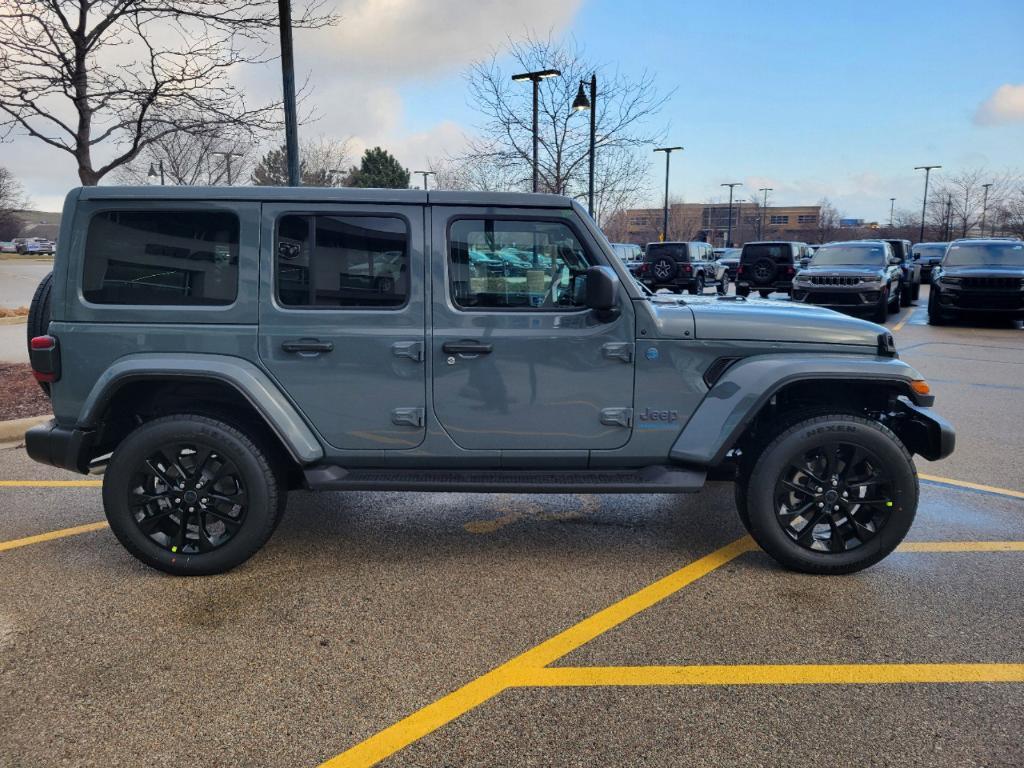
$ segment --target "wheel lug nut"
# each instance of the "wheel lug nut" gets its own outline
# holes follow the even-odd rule
[[[835,505],[834,508],[835,511],[839,511],[840,508],[839,505]]]
[[[824,503],[822,502],[818,502],[817,506],[820,508],[822,508],[824,507]]]

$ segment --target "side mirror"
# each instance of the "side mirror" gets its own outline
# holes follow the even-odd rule
[[[595,312],[601,320],[608,321],[618,316],[619,312],[619,283],[617,275],[610,267],[600,266],[593,266],[586,271],[586,306]]]

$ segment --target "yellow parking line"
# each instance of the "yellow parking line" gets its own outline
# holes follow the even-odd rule
[[[906,324],[912,316],[916,310],[916,308],[911,308],[903,318],[892,328],[892,332],[896,332],[902,329]]]
[[[750,537],[743,537],[669,575],[587,618],[384,730],[323,763],[324,767],[334,768],[373,765],[468,712],[506,689],[517,685],[538,669],[555,661],[605,632],[670,596],[689,584],[756,547]]]
[[[5,551],[53,540],[100,530],[107,527],[107,523],[104,521],[56,530],[36,535],[5,541],[0,541],[0,551]]]
[[[905,542],[898,546],[897,552],[930,552],[945,553],[968,552],[1013,552],[1024,551],[1024,541],[923,541],[919,542]]]
[[[548,668],[536,670],[521,680],[517,685],[538,687],[625,686],[779,685],[825,684],[830,685],[1024,682],[1024,664],[845,664],[841,665],[766,665],[591,667]]]
[[[0,488],[90,488],[102,486],[102,480],[0,480]]]
[[[926,474],[919,473],[918,477],[922,480],[960,487],[1017,498],[1024,499],[1024,492],[1015,490],[991,486]]]

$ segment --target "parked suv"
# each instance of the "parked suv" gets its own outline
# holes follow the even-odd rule
[[[928,305],[929,322],[934,325],[940,325],[960,315],[984,315],[1014,319],[1024,319],[1024,243],[1020,240],[996,239],[962,239],[950,243],[941,264],[933,269]]]
[[[83,473],[103,472],[103,505],[112,530],[129,552],[151,567],[182,575],[219,573],[242,563],[267,541],[284,513],[288,490],[592,493],[697,492],[708,478],[735,481],[739,518],[765,550],[788,567],[812,573],[846,573],[872,565],[897,547],[912,523],[919,495],[912,453],[935,461],[954,450],[954,430],[931,409],[934,400],[920,374],[896,356],[892,336],[874,324],[815,307],[745,303],[727,297],[651,295],[631,278],[585,210],[567,197],[528,194],[309,188],[88,187],[67,195],[54,273],[42,282],[30,309],[30,357],[36,377],[49,388],[55,419],[26,433],[26,448],[32,459]],[[501,254],[514,252],[526,269],[512,269]]]
[[[730,247],[714,249],[713,253],[720,263],[726,267],[727,274],[730,281],[735,282],[741,254],[743,248]]]
[[[728,276],[726,268],[718,262],[714,255],[712,246],[705,242],[657,242],[646,245],[644,261],[637,273],[643,283],[654,291],[665,288],[677,293],[687,290],[692,294],[702,294],[706,287],[715,287],[721,296],[728,292]]]
[[[644,259],[643,249],[639,245],[624,243],[612,243],[613,250],[622,262],[631,273],[636,273]]]
[[[934,243],[919,243],[914,245],[912,249],[912,259],[920,265],[921,277],[922,282],[930,283],[933,269],[940,264],[949,243],[943,242],[936,242]]]
[[[902,274],[899,261],[888,242],[879,240],[829,243],[817,249],[807,268],[798,272],[793,282],[793,300],[852,312],[868,312],[875,322],[883,323],[890,312],[898,312],[903,291]]]
[[[767,298],[773,292],[791,293],[793,277],[796,273],[799,260],[809,252],[805,243],[786,241],[746,242],[741,253],[736,285],[736,294],[740,296],[748,296],[752,290],[758,291],[762,298]]]
[[[910,241],[905,239],[890,239],[886,241],[891,247],[895,256],[898,260],[902,276],[903,289],[900,301],[901,306],[908,307],[919,298],[922,275],[922,270],[920,262],[914,258]]]

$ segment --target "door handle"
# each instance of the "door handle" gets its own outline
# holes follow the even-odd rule
[[[493,350],[493,345],[469,341],[461,341],[457,342],[446,342],[442,345],[442,349],[445,353],[452,354],[490,354]]]
[[[305,352],[320,353],[329,352],[333,350],[334,346],[332,342],[315,339],[301,339],[297,340],[290,340],[282,342],[281,347],[285,352],[294,353],[301,353]]]

